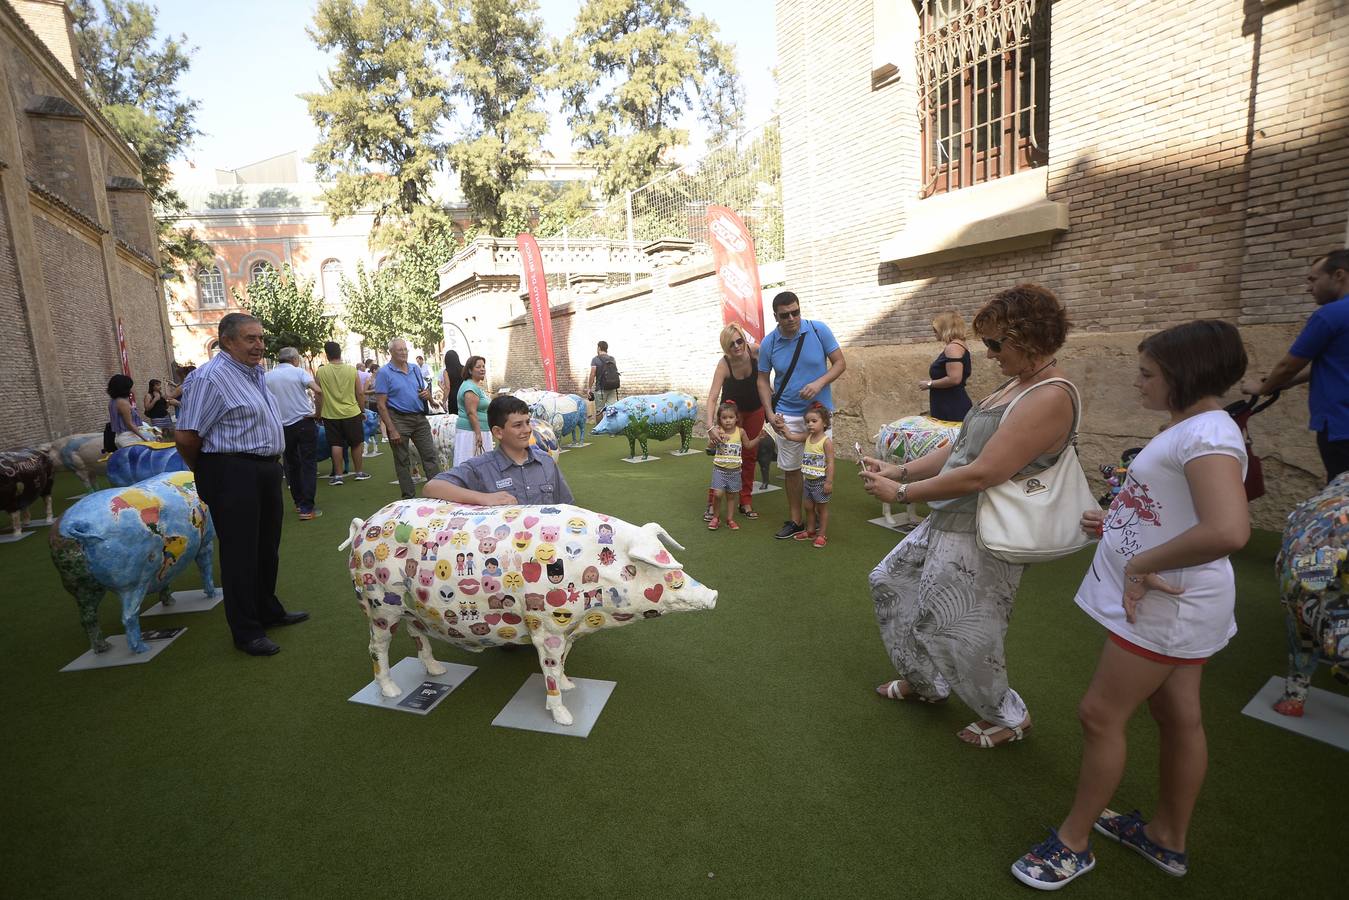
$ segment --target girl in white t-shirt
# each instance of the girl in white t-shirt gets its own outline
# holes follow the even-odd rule
[[[1140,343],[1137,386],[1144,408],[1170,412],[1168,423],[1131,463],[1123,486],[1106,513],[1094,510],[1083,513],[1082,529],[1102,539],[1076,597],[1077,604],[1107,630],[1107,639],[1092,680],[1078,710],[1084,733],[1083,757],[1074,805],[1056,832],[1012,865],[1012,874],[1028,886],[1054,891],[1096,865],[1089,841],[1092,829],[1131,848],[1174,877],[1187,873],[1186,834],[1208,761],[1199,696],[1202,664],[1235,635],[1233,571],[1226,556],[1244,546],[1250,534],[1244,483],[1247,461],[1243,437],[1219,399],[1243,376],[1248,361],[1237,329],[1224,321],[1203,320],[1169,328]],[[1106,808],[1122,778],[1126,756],[1126,726],[1135,709],[1146,700],[1160,730],[1159,793],[1153,818],[1146,822],[1137,810],[1123,815]]]

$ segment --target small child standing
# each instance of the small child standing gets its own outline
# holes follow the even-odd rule
[[[812,541],[814,547],[823,548],[827,545],[826,531],[828,519],[828,504],[832,495],[835,457],[833,442],[827,433],[830,427],[831,414],[826,407],[816,401],[803,415],[806,432],[788,432],[783,435],[787,440],[805,443],[801,470],[804,480],[804,530],[793,536],[797,541]]]
[[[740,418],[738,408],[734,402],[728,400],[721,403],[717,411],[717,422],[725,438],[714,446],[714,466],[711,486],[714,496],[712,517],[708,523],[708,530],[718,530],[722,521],[715,513],[725,503],[725,523],[730,530],[739,530],[739,526],[733,517],[741,486],[742,449],[753,450],[762,438],[762,433],[751,440],[746,438],[739,424]]]

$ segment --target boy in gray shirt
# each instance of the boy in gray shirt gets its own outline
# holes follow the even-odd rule
[[[545,452],[529,444],[531,435],[530,408],[521,399],[504,394],[493,399],[488,406],[487,418],[496,446],[492,451],[472,458],[436,476],[423,487],[425,497],[466,504],[487,506],[570,504],[574,502],[572,493],[555,461]]]

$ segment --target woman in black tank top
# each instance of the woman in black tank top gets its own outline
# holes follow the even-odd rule
[[[746,437],[751,439],[761,434],[764,424],[764,411],[758,391],[757,347],[739,325],[733,323],[725,326],[720,333],[720,342],[725,355],[717,362],[705,407],[705,417],[710,441],[720,440],[720,432],[715,423],[715,411],[722,401],[734,401],[740,411],[741,425]],[[757,451],[742,458],[739,512],[747,518],[753,519],[759,517],[751,506],[752,488]],[[712,496],[709,490],[708,513],[704,518],[711,518]]]

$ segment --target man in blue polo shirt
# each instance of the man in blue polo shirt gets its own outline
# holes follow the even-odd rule
[[[410,462],[413,445],[420,458],[426,477],[430,479],[440,472],[439,459],[426,417],[427,403],[431,396],[430,386],[425,380],[420,369],[408,362],[408,344],[401,338],[396,338],[388,344],[391,361],[379,369],[376,376],[374,390],[379,414],[386,430],[388,441],[393,450],[395,470],[403,499],[412,499],[415,495]]]
[[[1311,430],[1316,431],[1318,448],[1327,472],[1328,482],[1349,469],[1349,250],[1338,249],[1316,260],[1307,278],[1308,289],[1318,306],[1285,356],[1262,382],[1248,381],[1243,387],[1244,392],[1257,395],[1269,394],[1310,380],[1309,401]],[[1310,372],[1302,372],[1310,361]]]
[[[828,326],[821,322],[802,319],[798,296],[786,290],[773,298],[772,309],[779,326],[763,338],[758,355],[758,390],[769,424],[777,431],[804,431],[804,412],[813,403],[818,402],[833,412],[830,386],[847,368],[838,343]],[[803,530],[802,517],[803,476],[800,472],[805,443],[780,441],[778,445],[778,463],[784,474],[791,517],[774,536],[779,539],[790,539]]]

